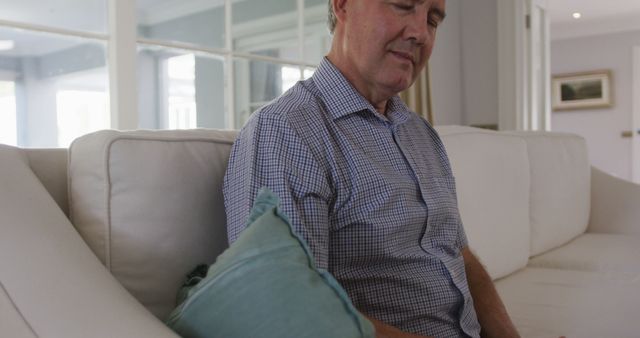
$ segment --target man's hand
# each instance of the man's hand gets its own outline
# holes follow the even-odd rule
[[[394,327],[382,322],[375,319],[367,316],[367,317],[373,324],[375,328],[376,332],[376,338],[429,338],[431,337],[422,336],[404,332]]]

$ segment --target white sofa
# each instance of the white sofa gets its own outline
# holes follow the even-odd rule
[[[636,320],[640,305],[640,186],[611,176],[589,165],[585,141],[581,137],[560,133],[489,132],[465,127],[441,127],[439,131],[447,149],[457,181],[459,207],[471,247],[479,256],[496,282],[496,286],[522,337],[640,337],[640,324]]]
[[[186,273],[199,263],[211,263],[227,245],[221,185],[235,131],[192,130],[188,131],[99,132],[77,139],[69,150],[26,150],[0,145],[0,337],[176,337],[162,322],[174,306],[176,293]],[[518,133],[494,132],[464,127],[439,127],[439,131],[447,149],[456,177],[460,210],[471,247],[486,266],[523,337],[638,337],[640,323],[635,321],[640,304],[640,187],[589,167],[584,139],[573,135],[554,133]]]

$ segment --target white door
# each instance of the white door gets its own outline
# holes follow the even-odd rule
[[[632,154],[631,156],[632,160],[632,178],[635,183],[640,183],[640,108],[640,46],[635,46],[633,52],[633,78],[632,93],[633,101],[632,105],[633,113],[633,119],[631,133],[633,135]]]
[[[551,127],[550,72],[550,36],[549,31],[550,23],[547,8],[547,0],[527,0],[527,42],[525,47],[527,51],[526,55],[527,59],[527,76],[528,80],[527,96],[526,100],[527,104],[526,125],[524,129],[531,130],[542,130],[549,131]]]

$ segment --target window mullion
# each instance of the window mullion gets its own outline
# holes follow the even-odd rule
[[[304,39],[304,33],[305,35],[304,29],[305,21],[304,23],[305,5],[305,0],[297,0],[298,27],[298,43],[300,59],[304,63],[306,60],[305,56]],[[305,66],[299,66],[300,74],[300,80],[304,80],[304,72]]]
[[[109,30],[108,60],[110,81],[111,127],[115,129],[138,129],[138,124],[137,86],[136,67],[137,48],[136,43],[137,33],[136,2],[129,0],[108,0],[109,6]]]
[[[226,119],[225,124],[228,129],[236,129],[240,127],[235,125],[235,83],[234,60],[232,52],[225,55],[225,70],[226,84],[225,88],[226,108]],[[231,51],[233,50],[232,23],[232,0],[225,0],[225,46],[226,50]]]

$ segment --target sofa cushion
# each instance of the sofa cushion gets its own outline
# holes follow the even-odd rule
[[[640,279],[640,236],[611,234],[585,233],[567,244],[538,256],[532,258],[528,266],[535,267],[607,272],[613,272],[635,276]]]
[[[529,165],[524,141],[518,137],[467,127],[441,127],[437,129],[445,145],[457,184],[457,192],[460,212],[470,247],[485,266],[492,278],[499,278],[526,266],[529,255]]]
[[[496,282],[496,288],[504,303],[510,316],[522,337],[638,337],[637,313],[640,309],[640,279],[625,275],[582,271],[535,268],[527,268]]]
[[[279,208],[279,199],[266,189],[261,191],[256,199],[247,227],[229,249],[219,256],[215,264],[210,267],[206,277],[190,290],[186,299],[171,315],[167,324],[184,337],[235,338],[256,337],[269,338],[292,337],[322,338],[327,337],[374,337],[373,326],[353,306],[346,293],[328,272],[316,269],[313,257],[303,239],[296,235],[287,218]]]
[[[176,337],[173,333],[143,307],[115,280],[95,257],[51,196],[30,168],[27,157],[21,149],[0,145],[0,228],[0,337],[28,337],[32,336],[51,337]]]
[[[140,131],[130,132],[102,131],[84,136],[74,141],[69,150],[69,178],[70,216],[79,233],[109,270],[137,299],[157,316],[164,319],[175,306],[175,296],[185,274],[197,264],[213,262],[216,256],[226,248],[227,242],[221,185],[232,143],[237,133],[230,131],[192,130],[188,131]]]
[[[527,143],[527,147],[531,169],[531,195],[530,199],[531,235],[531,255],[534,256],[563,245],[586,231],[589,219],[590,207],[590,167],[585,140],[581,137],[573,134],[542,132],[514,132],[511,134],[521,136]]]

